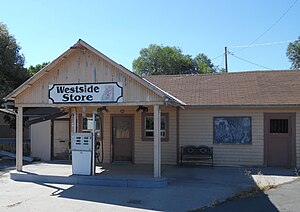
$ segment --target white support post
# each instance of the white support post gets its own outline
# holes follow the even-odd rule
[[[77,131],[77,117],[76,108],[73,113],[73,132],[76,133]]]
[[[16,116],[16,167],[17,171],[22,171],[23,161],[23,109],[22,107],[18,107],[18,112]]]
[[[156,178],[160,178],[161,176],[161,112],[159,108],[159,105],[154,105],[154,177]]]
[[[92,175],[95,175],[95,138],[96,134],[95,136],[96,126],[96,116],[97,112],[94,111],[93,114],[93,126],[92,141]]]

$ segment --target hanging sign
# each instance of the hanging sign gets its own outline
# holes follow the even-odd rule
[[[111,82],[109,83],[89,83],[67,84],[49,84],[49,103],[61,104],[66,103],[106,103],[123,102],[123,88],[121,82]]]

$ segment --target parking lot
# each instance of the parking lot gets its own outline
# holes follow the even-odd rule
[[[51,211],[59,209],[61,211],[166,211],[181,211],[198,210],[206,206],[210,206],[223,201],[237,194],[242,191],[246,191],[256,186],[256,182],[252,179],[252,174],[259,173],[268,177],[273,173],[279,173],[287,178],[293,176],[293,170],[277,169],[242,168],[224,167],[186,167],[182,168],[178,167],[170,167],[164,168],[163,173],[169,180],[169,185],[164,188],[133,188],[80,185],[53,184],[33,182],[16,182],[10,179],[8,171],[14,168],[13,161],[1,161],[0,194],[0,211]],[[275,188],[267,191],[272,195],[265,199],[274,208],[281,208],[275,204],[279,198]],[[289,204],[293,204],[291,198]],[[218,206],[213,209],[218,209]]]

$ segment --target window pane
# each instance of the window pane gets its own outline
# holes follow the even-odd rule
[[[161,119],[161,130],[165,130],[166,128],[166,120],[164,116],[162,116]]]
[[[91,130],[91,128],[92,130],[94,126],[93,119],[92,118],[88,118],[87,121],[87,129]]]
[[[146,137],[154,137],[154,132],[152,131],[146,131]]]
[[[118,127],[116,130],[116,138],[121,139],[125,139],[129,138],[130,135],[129,130],[127,127]]]
[[[87,118],[83,118],[82,129],[87,129]]]
[[[144,116],[144,124],[145,122],[144,131],[144,136],[148,138],[153,138],[154,136],[154,118],[155,117],[147,115],[149,116]],[[166,134],[167,134],[166,130],[167,128],[166,124],[167,124],[166,116],[161,115],[161,136],[162,138],[166,138]]]
[[[82,129],[85,130],[92,130],[93,128],[94,122],[93,124],[93,119],[90,117],[86,117],[82,119],[83,123],[82,121]]]
[[[146,130],[154,130],[154,121],[153,117],[145,117],[146,126],[145,124]]]

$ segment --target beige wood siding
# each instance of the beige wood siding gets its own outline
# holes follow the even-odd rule
[[[297,112],[296,119],[296,129],[296,145],[297,165],[299,168],[300,162],[300,119],[299,111],[287,110],[270,110],[254,109],[244,110],[222,109],[224,110],[216,109],[188,109],[186,110],[180,110],[180,146],[189,144],[200,145],[202,144],[214,147],[214,157],[216,165],[235,166],[264,166],[264,127],[263,122],[264,116],[264,112]],[[217,144],[213,144],[213,116],[250,116],[252,119],[252,145],[247,145]]]
[[[45,160],[47,161],[51,159],[51,120],[31,125],[31,151],[31,156],[40,158],[41,160]]]
[[[163,107],[162,109],[162,113],[168,113],[169,121],[168,119],[169,129],[169,140],[167,141],[162,141],[161,149],[162,159],[162,164],[176,164],[176,147],[177,149],[176,142],[176,108],[172,107]],[[142,121],[141,119],[142,117],[141,113],[139,113],[136,119],[137,121],[136,125],[138,134],[136,137],[137,141],[135,144],[135,161],[136,163],[145,164],[152,164],[153,162],[153,158],[154,154],[153,149],[153,141],[148,141],[142,140],[142,131],[141,127]],[[153,108],[149,108],[149,112],[151,113],[153,112]]]
[[[296,165],[298,168],[299,170],[300,168],[300,112],[297,112],[296,115]]]
[[[104,128],[103,132],[104,140],[104,163],[110,163],[112,160],[112,146],[111,141],[112,137],[111,124],[111,116],[116,115],[134,115],[134,141],[133,150],[134,152],[133,159],[136,164],[152,164],[154,152],[153,151],[153,141],[146,141],[142,140],[142,131],[141,127],[142,119],[141,121],[142,116],[141,112],[136,112],[137,107],[108,107],[109,112],[104,114]],[[162,164],[176,164],[176,109],[173,107],[162,107],[162,113],[169,113],[169,140],[162,143]],[[153,107],[149,105],[149,112],[153,112]],[[121,110],[125,110],[122,114]]]
[[[152,102],[162,102],[162,98],[151,90],[146,87],[117,67],[99,57],[95,54],[89,51],[84,52],[79,50],[72,53],[64,60],[51,69],[48,73],[31,85],[21,94],[15,100],[16,104],[48,104],[48,85],[60,83],[64,84],[69,83],[80,83],[103,82],[123,82],[123,100],[125,103]]]

